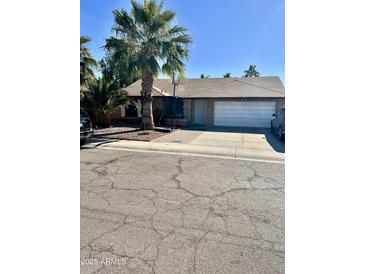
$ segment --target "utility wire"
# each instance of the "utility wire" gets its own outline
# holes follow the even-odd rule
[[[248,82],[236,79],[233,80],[235,81],[246,84],[252,86],[268,90],[281,94],[283,94],[285,93],[272,89],[261,86],[256,85]]]

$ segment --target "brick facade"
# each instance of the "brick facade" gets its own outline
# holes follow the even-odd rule
[[[192,100],[190,99],[185,99],[183,100],[184,102],[183,106],[184,112],[184,118],[189,122],[186,124],[191,125],[192,123]]]
[[[159,109],[164,113],[168,112],[169,110],[169,99],[171,98],[157,97],[153,97],[153,103],[152,101],[153,109],[154,110]]]
[[[285,98],[278,98],[280,99],[276,99],[276,114],[277,116],[282,108],[283,107],[285,106]]]

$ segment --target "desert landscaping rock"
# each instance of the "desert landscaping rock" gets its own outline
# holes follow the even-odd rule
[[[144,141],[148,142],[163,136],[170,133],[156,130],[140,130],[139,128],[131,127],[109,127],[111,128],[96,129],[94,133],[94,137],[99,138],[108,139],[131,140],[140,141]]]

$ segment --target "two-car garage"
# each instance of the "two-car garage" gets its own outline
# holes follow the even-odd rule
[[[214,101],[214,126],[244,127],[254,127],[269,128],[272,116],[275,113],[276,103],[275,101]]]

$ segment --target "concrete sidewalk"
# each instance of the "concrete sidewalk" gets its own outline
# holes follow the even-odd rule
[[[251,159],[275,161],[284,162],[285,158],[285,154],[280,153],[273,151],[262,150],[258,149],[234,147],[220,146],[208,146],[196,144],[190,144],[167,142],[146,142],[122,140],[116,140],[94,139],[93,138],[83,147],[88,148],[102,148],[131,150],[150,151],[174,153],[208,156],[214,156],[241,159]]]

